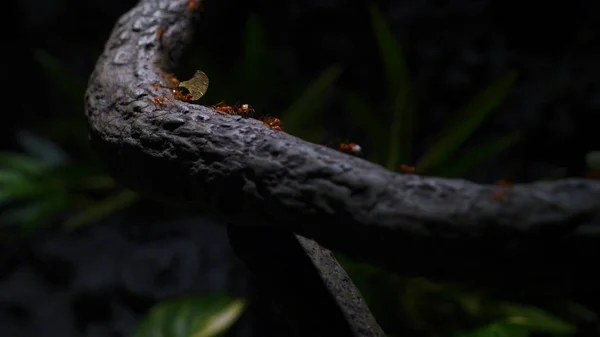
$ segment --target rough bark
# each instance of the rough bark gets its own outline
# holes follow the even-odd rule
[[[152,87],[153,82],[164,81],[161,74],[172,68],[186,43],[190,40],[194,14],[186,9],[187,1],[148,0],[141,2],[119,20],[90,79],[85,101],[91,142],[115,177],[123,184],[150,197],[189,207],[236,225],[265,225],[288,230],[352,257],[383,266],[405,275],[419,275],[454,281],[477,281],[502,283],[547,282],[563,287],[596,286],[600,274],[593,270],[600,256],[600,181],[573,179],[517,185],[506,191],[504,198],[497,200],[493,195],[502,187],[476,184],[468,181],[407,175],[388,171],[380,166],[322,146],[303,141],[284,132],[273,131],[259,121],[221,114],[207,107],[178,101],[166,101],[163,106],[153,104],[153,98],[170,95],[166,89]],[[155,34],[160,25],[165,32],[161,39]]]

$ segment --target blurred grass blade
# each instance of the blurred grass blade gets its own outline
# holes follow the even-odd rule
[[[153,307],[148,315],[141,323],[135,331],[132,337],[205,337],[222,336],[237,320],[242,313],[246,305],[245,300],[241,299],[233,299],[224,295],[214,294],[209,296],[197,297],[190,297],[164,301]]]
[[[29,156],[17,153],[1,152],[0,155],[0,169],[10,169],[18,171],[23,173],[30,174],[38,174],[45,170],[44,165],[40,161]]]
[[[320,125],[317,120],[322,110],[326,94],[331,87],[338,79],[342,71],[341,65],[333,65],[322,72],[321,74],[303,93],[281,116],[285,131],[291,134],[302,138],[307,135],[306,130],[312,126]]]
[[[525,327],[512,325],[508,324],[502,324],[496,323],[468,332],[464,333],[460,333],[454,334],[454,337],[531,337],[531,331]]]
[[[85,93],[86,83],[80,81],[74,73],[64,66],[60,61],[43,50],[35,50],[34,57],[47,74],[56,81],[59,88],[72,102],[79,105],[83,105],[84,93]]]
[[[380,117],[376,116],[373,110],[361,96],[355,93],[348,93],[344,95],[343,103],[348,117],[354,125],[360,127],[362,132],[364,132],[370,146],[369,159],[374,162],[382,164],[384,163],[388,148],[384,131],[385,126]]]
[[[61,196],[57,196],[53,198],[32,201],[23,206],[11,208],[0,214],[0,223],[2,227],[19,227],[23,232],[27,233],[44,224],[49,222],[54,216],[67,209],[68,205],[65,198]]]
[[[378,8],[375,4],[371,4],[369,8],[371,16],[372,27],[379,46],[385,69],[388,85],[389,95],[390,99],[396,97],[401,87],[408,87],[409,81],[407,68],[400,45],[396,40],[391,30],[387,24]]]
[[[442,164],[454,154],[490,113],[490,112],[500,104],[514,84],[517,77],[516,71],[510,71],[481,92],[457,114],[453,118],[446,126],[438,138],[438,140],[417,163],[417,170],[423,171]]]
[[[50,166],[55,166],[64,164],[69,161],[68,155],[57,145],[51,141],[41,137],[29,131],[22,131],[17,134],[17,140],[27,153],[38,159],[44,164]]]
[[[395,98],[394,110],[389,136],[389,147],[386,166],[389,170],[395,170],[400,160],[405,161],[406,156],[410,154],[404,152],[403,150],[401,154],[401,145],[406,146],[405,141],[402,136],[403,126],[410,122],[406,107],[407,97],[407,92],[403,87],[402,87]]]
[[[31,179],[22,172],[5,170],[0,170],[0,191],[4,196],[3,201],[10,201],[28,197],[33,197],[41,194],[44,190],[44,186]]]
[[[414,127],[415,118],[414,113],[414,103],[411,97],[412,90],[406,63],[400,44],[399,44],[378,8],[375,4],[371,4],[369,8],[371,15],[371,20],[373,29],[380,51],[383,60],[388,86],[388,91],[389,99],[393,105],[392,121],[389,136],[389,148],[386,166],[391,170],[395,169],[398,163],[403,162],[405,163],[412,162],[412,131]]]
[[[586,167],[591,170],[600,170],[600,151],[593,151],[586,154],[585,159]]]
[[[262,106],[273,88],[275,71],[268,50],[267,40],[265,30],[260,19],[256,14],[251,14],[247,20],[245,30],[245,43],[242,74],[242,82],[243,86],[240,93],[243,99],[251,100],[254,105]]]
[[[575,332],[574,326],[542,310],[535,307],[509,304],[503,304],[501,310],[507,315],[507,323],[522,326],[527,328],[534,332],[542,332],[556,334],[563,334],[570,335]]]
[[[131,205],[139,199],[138,193],[128,190],[124,190],[118,194],[107,198],[80,212],[72,216],[63,224],[66,229],[72,230],[89,223],[96,221],[117,211],[125,208]]]
[[[437,166],[418,172],[423,174],[450,178],[453,177],[460,177],[474,169],[478,166],[498,155],[502,152],[522,139],[522,132],[517,131],[475,147],[464,154],[448,161],[442,165]]]
[[[48,174],[55,179],[62,181],[69,189],[75,190],[86,190],[90,189],[97,190],[109,190],[115,188],[117,185],[113,178],[107,175],[101,166],[88,163],[77,162],[66,165],[62,165],[54,168],[48,171]]]

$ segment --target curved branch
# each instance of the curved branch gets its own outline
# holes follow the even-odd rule
[[[220,218],[226,223],[264,225],[287,229],[347,255],[387,267],[404,274],[417,274],[449,280],[504,280],[514,274],[515,281],[546,280],[558,270],[580,277],[589,269],[581,267],[600,257],[600,182],[574,179],[518,185],[507,191],[503,201],[493,197],[500,187],[475,184],[467,181],[424,177],[390,172],[380,166],[319,145],[308,143],[283,132],[273,131],[259,121],[221,114],[207,107],[175,101],[158,106],[152,102],[154,97],[167,95],[167,89],[152,87],[153,82],[164,81],[161,74],[174,64],[189,39],[194,15],[186,7],[187,1],[145,0],[119,20],[90,79],[85,101],[91,142],[117,179],[125,185],[146,195],[168,202],[187,206]],[[164,31],[162,39],[157,39],[156,32],[160,25]],[[588,280],[596,283],[598,277],[589,273]],[[559,279],[566,284],[582,280]]]

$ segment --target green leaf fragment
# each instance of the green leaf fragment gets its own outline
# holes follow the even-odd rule
[[[190,100],[195,101],[201,98],[206,92],[208,88],[209,84],[209,80],[207,76],[204,72],[200,71],[196,71],[193,77],[189,80],[180,82],[178,86],[187,89],[192,96]]]

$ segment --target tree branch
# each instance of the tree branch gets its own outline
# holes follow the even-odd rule
[[[428,276],[443,280],[499,282],[553,282],[566,287],[587,282],[597,284],[599,276],[589,271],[600,255],[600,182],[574,179],[518,185],[506,191],[503,201],[492,197],[501,187],[475,184],[467,181],[424,177],[390,172],[380,166],[319,145],[308,143],[283,132],[274,131],[256,120],[220,114],[209,108],[177,101],[158,106],[152,102],[154,97],[169,95],[166,89],[153,87],[152,83],[165,80],[160,75],[172,67],[190,38],[194,14],[186,9],[187,1],[148,0],[141,2],[119,20],[90,79],[85,101],[91,142],[116,178],[125,185],[148,196],[175,204],[185,205],[233,224],[267,225],[289,230],[349,256],[389,268],[403,274]],[[161,40],[155,34],[160,25],[165,32]],[[563,276],[556,278],[557,269]]]
[[[348,276],[329,251],[322,248],[311,240],[305,239],[285,230],[269,227],[228,226],[228,232],[230,241],[238,257],[244,262],[269,298],[272,298],[291,327],[300,336],[340,336],[385,337],[384,333],[371,315],[362,297]]]

